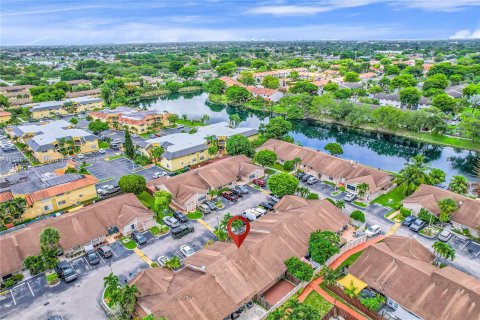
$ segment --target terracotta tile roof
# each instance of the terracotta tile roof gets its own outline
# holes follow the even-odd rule
[[[365,79],[371,78],[376,76],[376,74],[372,72],[367,72],[369,73],[365,73],[359,74],[359,76],[360,78]]]
[[[433,214],[437,216],[440,214],[440,210],[438,206],[438,202],[443,199],[449,198],[455,200],[459,208],[452,215],[452,220],[466,226],[474,229],[480,226],[480,201],[464,196],[457,194],[453,192],[429,185],[422,184],[417,191],[402,201],[405,203],[417,203],[419,204]]]
[[[100,89],[93,89],[89,90],[73,92],[67,92],[66,95],[67,98],[72,98],[86,96],[98,95],[102,92],[101,91]]]
[[[11,116],[11,113],[6,111],[0,111],[0,117],[4,117]]]
[[[285,196],[276,206],[276,211],[260,218],[253,222],[248,236],[239,250],[231,243],[215,242],[184,260],[186,267],[177,273],[161,268],[151,268],[143,271],[130,282],[138,286],[140,295],[137,301],[138,309],[142,309],[147,313],[152,313],[156,316],[164,316],[171,320],[206,319],[222,319],[230,314],[243,304],[251,300],[254,295],[264,292],[278,281],[279,277],[287,270],[283,261],[292,256],[302,257],[307,250],[310,233],[317,230],[339,231],[350,219],[329,202],[325,200],[307,200],[294,196]]]
[[[6,202],[13,199],[14,197],[11,191],[9,190],[1,192],[0,193],[0,203]]]
[[[33,87],[33,85],[19,85],[15,86],[8,86],[0,87],[0,92],[5,92],[16,91],[25,90],[29,89]]]
[[[32,203],[38,201],[59,195],[68,192],[75,190],[98,183],[99,180],[93,176],[89,175],[84,175],[83,179],[80,179],[65,183],[34,192],[29,195],[29,199]]]
[[[39,236],[44,229],[51,226],[60,232],[60,246],[66,251],[80,245],[84,245],[95,239],[107,234],[109,228],[114,226],[121,229],[128,225],[135,219],[140,223],[148,221],[153,218],[153,213],[144,207],[134,194],[126,194],[105,200],[59,217],[48,218],[31,224],[25,228],[0,236],[0,250],[1,254],[0,265],[0,277],[22,269],[23,260],[28,256],[40,254],[40,249]]]
[[[360,257],[349,269],[349,273],[365,282],[371,287],[397,302],[403,307],[426,320],[452,320],[456,319],[475,320],[480,319],[480,281],[450,266],[441,269],[430,264],[435,257],[415,239],[396,236],[389,236],[383,241],[368,247]]]
[[[392,178],[390,175],[384,172],[355,162],[331,156],[327,154],[307,148],[279,140],[274,139],[270,139],[263,145],[256,150],[268,149],[274,151],[279,159],[283,161],[290,160],[298,157],[302,160],[302,164],[319,173],[335,178],[345,178],[347,183],[368,183],[372,193],[380,190],[390,185]]]

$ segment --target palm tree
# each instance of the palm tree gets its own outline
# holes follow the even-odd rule
[[[308,188],[304,187],[297,187],[296,192],[298,195],[304,198],[305,198],[310,194],[310,190]]]
[[[357,289],[358,289],[353,283],[353,281],[351,281],[350,284],[350,286],[345,288],[344,291],[350,298],[355,298]]]
[[[208,115],[206,114],[204,114],[201,118],[200,120],[202,124],[203,124],[210,119]]]
[[[119,278],[115,275],[112,273],[109,274],[109,275],[103,278],[104,282],[104,286],[105,288],[109,287],[111,288],[115,288],[119,287]]]
[[[455,258],[455,251],[449,244],[439,241],[435,241],[435,242],[432,246],[433,250],[434,248],[434,253],[443,258],[452,260],[452,262]]]
[[[366,183],[359,183],[361,184],[357,185],[356,190],[359,197],[362,198],[364,197],[369,189],[369,185]]]
[[[457,210],[458,206],[455,200],[448,198],[446,198],[439,201],[438,202],[438,206],[441,212],[439,218],[441,222],[447,222],[450,220],[450,216],[453,212]]]
[[[324,266],[320,272],[321,277],[322,275],[323,281],[326,285],[333,285],[336,283],[336,279],[340,276],[339,275],[334,269],[331,269],[327,266]]]
[[[341,200],[337,200],[339,201],[336,201],[335,206],[340,209],[341,209],[341,210],[345,208],[345,201]]]
[[[52,249],[53,248],[57,248],[60,239],[60,235],[59,231],[51,227],[46,227],[48,228],[44,229],[40,235],[40,244],[44,247]]]
[[[241,119],[239,115],[237,114],[233,114],[229,116],[229,120],[231,125],[235,128],[236,127],[241,123]]]
[[[301,164],[301,158],[297,157],[292,160],[295,168],[300,164]]]
[[[420,184],[424,184],[429,182],[430,178],[427,172],[431,168],[425,162],[425,157],[422,155],[418,155],[412,158],[411,158],[409,162],[405,164],[404,168],[396,175],[395,181],[398,185],[402,185],[404,194],[408,195],[414,192]]]
[[[136,295],[140,293],[137,286],[135,285],[131,285],[126,284],[123,288],[122,291],[122,295],[123,301],[126,306],[133,307],[136,301]]]

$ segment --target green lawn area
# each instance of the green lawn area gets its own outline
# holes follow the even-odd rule
[[[124,237],[121,239],[121,243],[128,249],[132,250],[136,248],[137,246],[137,244],[131,239],[127,237]]]
[[[290,171],[286,171],[283,167],[284,166],[278,163],[275,163],[275,165],[271,167],[282,172],[287,172],[287,173]]]
[[[56,272],[55,272],[53,273],[52,273],[46,276],[48,284],[50,285],[54,285],[54,284],[58,283],[59,279],[59,278]]]
[[[271,175],[276,173],[278,172],[274,170],[269,168],[266,168],[265,170],[265,174],[267,175]]]
[[[312,291],[307,297],[304,301],[303,303],[310,306],[315,309],[319,312],[321,317],[322,317],[330,311],[333,306],[333,304],[332,304],[323,298],[320,294],[315,291]]]
[[[341,270],[342,268],[347,267],[351,265],[362,255],[364,251],[361,251],[354,254],[353,254],[349,257],[342,263],[338,266],[336,270]]]
[[[165,226],[153,226],[149,231],[155,236],[163,234],[167,232],[168,232],[169,228]]]
[[[192,220],[196,220],[202,218],[203,216],[203,214],[199,211],[197,210],[193,212],[187,214],[187,217]]]
[[[200,121],[191,120],[187,119],[186,120],[182,119],[180,119],[175,123],[179,124],[192,127],[203,126],[207,125],[206,124]]]
[[[455,137],[451,137],[443,135],[426,133],[427,132],[401,132],[404,136],[413,138],[434,144],[438,144],[447,145],[460,148],[479,151],[480,149],[480,144],[477,142],[473,142],[472,140],[468,140]]]
[[[154,197],[147,192],[145,191],[144,191],[138,195],[137,196],[141,203],[148,208],[153,209],[154,203]]]
[[[223,104],[227,104],[228,102],[226,95],[214,94],[210,93],[208,97],[208,100],[213,103]]]
[[[358,201],[353,201],[353,204],[360,207],[365,208],[368,206],[368,205],[362,202]]]
[[[100,149],[106,149],[110,147],[110,146],[107,142],[103,141],[99,141],[98,144]]]
[[[379,197],[373,201],[371,202],[373,203],[377,203],[386,206],[393,207],[397,205],[406,197],[403,193],[403,187],[400,186],[395,188],[389,192]],[[392,199],[391,203],[389,200]]]
[[[118,154],[120,155],[115,155],[108,158],[109,162],[110,161],[124,157],[124,155],[122,154]]]

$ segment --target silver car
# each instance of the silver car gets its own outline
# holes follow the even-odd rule
[[[180,226],[180,224],[178,220],[173,217],[167,216],[166,215],[163,219],[163,222],[168,226],[172,228],[174,228]]]
[[[445,229],[438,235],[438,240],[442,241],[443,242],[447,242],[451,239],[453,235],[450,231]]]

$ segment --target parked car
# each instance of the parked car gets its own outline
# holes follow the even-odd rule
[[[204,204],[200,204],[196,207],[198,208],[196,209],[204,214],[210,214],[211,212],[211,211],[208,205]]]
[[[81,153],[80,153],[75,156],[79,159],[85,159],[85,155]]]
[[[109,246],[105,245],[103,246],[102,246],[98,249],[98,253],[99,253],[101,257],[106,258],[111,258],[113,256],[113,252]]]
[[[256,208],[252,209],[260,213],[261,216],[262,214],[262,216],[266,214],[267,214],[267,210],[263,208],[258,207]]]
[[[162,267],[164,266],[169,259],[165,256],[160,256],[157,260],[159,266]]]
[[[97,189],[97,194],[99,194],[101,196],[106,196],[120,191],[120,187],[118,186],[108,185],[104,185]]]
[[[319,180],[315,177],[314,176],[310,177],[307,181],[307,184],[312,185],[318,182]]]
[[[243,185],[236,185],[234,189],[238,191],[243,193],[244,194],[248,194],[249,192],[247,188]]]
[[[156,172],[153,174],[153,178],[157,179],[158,178],[166,176],[168,174],[165,172]]]
[[[411,215],[409,216],[408,216],[402,221],[401,225],[403,226],[410,227],[410,226],[417,218],[415,216]]]
[[[188,245],[182,245],[180,248],[181,253],[187,257],[193,255],[195,252],[193,248],[192,248]]]
[[[79,277],[78,276],[75,270],[69,262],[65,261],[61,261],[55,266],[55,270],[58,276],[62,279],[67,283],[68,283],[77,279]]]
[[[301,180],[303,182],[307,182],[308,180],[309,179],[314,176],[311,176],[313,175],[307,174],[303,176]]]
[[[243,197],[243,192],[237,190],[233,188],[232,188],[230,189],[229,190],[229,191],[236,195],[239,198]]]
[[[261,187],[265,187],[266,185],[266,181],[262,179],[253,179],[252,182],[254,184]]]
[[[266,202],[262,202],[258,205],[270,211],[273,210],[273,206],[275,205],[270,204],[272,203]]]
[[[445,229],[438,235],[438,240],[442,241],[443,242],[447,242],[451,239],[453,235],[449,230]]]
[[[345,201],[350,202],[354,200],[355,200],[356,196],[356,194],[351,193],[347,192],[346,196],[344,198]]]
[[[181,223],[185,223],[189,221],[188,217],[186,215],[179,211],[174,211],[173,213],[173,217]]]
[[[147,240],[146,238],[141,232],[137,231],[133,231],[131,235],[131,237],[137,244],[142,245],[146,244]]]
[[[416,219],[410,226],[410,230],[417,232],[418,232],[425,226],[426,222],[420,219]]]
[[[382,230],[380,226],[378,225],[372,225],[365,231],[365,235],[367,235],[367,237],[372,237],[381,234]]]
[[[297,171],[295,175],[299,180],[303,178],[304,175],[305,177],[305,173],[298,171]]]
[[[90,251],[86,252],[86,258],[89,264],[91,265],[95,265],[100,263],[100,259],[96,252],[94,251]]]
[[[176,239],[182,238],[184,236],[192,232],[194,232],[194,226],[190,224],[183,224],[179,226],[170,230],[173,238]]]
[[[180,226],[180,222],[176,219],[174,217],[166,216],[162,219],[165,224],[166,225],[172,228]]]
[[[229,191],[227,191],[222,193],[222,196],[226,199],[233,202],[234,200],[235,202],[238,198],[235,194]]]
[[[241,213],[241,216],[245,218],[249,221],[251,222],[256,220],[257,216],[257,213],[250,209],[247,209],[247,210]]]
[[[213,211],[218,209],[215,203],[215,202],[208,200],[203,203],[206,204],[209,208],[209,209]]]
[[[105,149],[99,149],[99,153],[101,154],[105,154],[106,150],[105,152]]]
[[[273,194],[270,194],[269,198],[268,196],[268,201],[269,199],[271,203],[272,202],[276,204],[277,203],[280,201],[280,198],[279,198]]]

